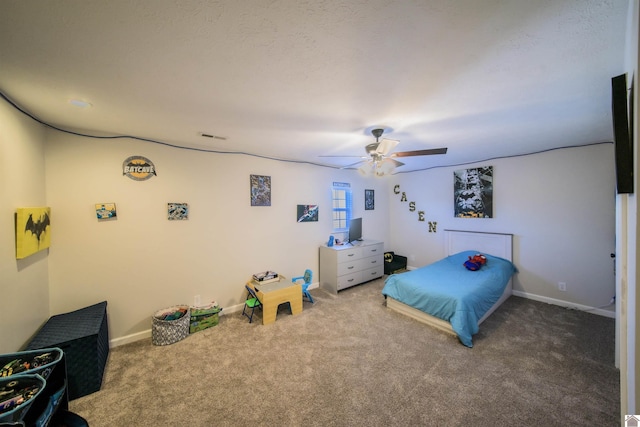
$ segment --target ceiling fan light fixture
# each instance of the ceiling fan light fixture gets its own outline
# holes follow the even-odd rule
[[[377,164],[376,169],[376,175],[378,176],[382,176],[391,174],[395,170],[395,166],[392,162],[382,161]]]
[[[366,177],[373,176],[377,177],[381,177],[392,174],[395,169],[395,165],[393,162],[381,161],[370,161],[361,165],[358,170],[361,176]]]
[[[367,177],[371,175],[373,169],[371,164],[370,163],[366,163],[364,164],[358,168],[358,171],[362,176]]]

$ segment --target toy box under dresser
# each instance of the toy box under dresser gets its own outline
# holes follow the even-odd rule
[[[384,276],[384,243],[379,241],[364,240],[355,243],[329,247],[325,245],[320,247],[320,286],[335,295],[338,291]]]

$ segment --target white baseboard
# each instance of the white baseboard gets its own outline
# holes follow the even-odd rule
[[[151,339],[152,331],[149,329],[136,333],[132,334],[122,337],[111,339],[109,343],[110,348],[112,348],[120,346],[134,342],[145,339]],[[219,314],[221,316],[231,313],[241,312],[244,306],[244,302],[243,304],[237,304],[229,307],[225,307]]]
[[[244,304],[245,303],[241,304],[237,304],[232,306],[226,307],[220,312],[220,316],[221,315],[232,313],[240,312],[243,310]]]
[[[615,312],[599,308],[586,306],[565,301],[542,296],[521,291],[514,290],[513,295],[529,299],[573,309],[584,311],[610,318],[615,318]],[[110,346],[111,348],[123,345],[140,340],[151,338],[151,328],[137,333],[110,340]],[[220,316],[227,314],[241,312],[245,304],[237,304],[232,306],[226,307],[220,312]],[[319,288],[319,283],[317,282],[310,285],[309,289],[314,289]],[[410,267],[407,269],[415,269],[415,267]]]
[[[615,311],[605,310],[601,308],[587,306],[556,299],[542,296],[521,291],[513,290],[512,294],[521,297],[533,300],[555,305],[587,312],[611,318],[615,318]]]
[[[144,339],[148,339],[151,338],[151,329],[143,331],[133,334],[128,335],[123,337],[111,339],[109,344],[110,348],[116,347],[137,341]]]

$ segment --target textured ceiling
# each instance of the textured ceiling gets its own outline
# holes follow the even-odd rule
[[[51,125],[90,133],[130,135],[182,146],[224,151],[240,151],[264,156],[340,166],[358,161],[357,157],[324,157],[365,155],[364,146],[374,141],[370,129],[383,126],[386,136],[400,141],[396,151],[449,147],[447,155],[408,158],[399,172],[611,140],[610,78],[624,72],[624,48],[628,9],[628,0],[276,0],[272,1],[188,0],[1,0],[0,5],[0,92],[25,110]],[[71,98],[89,101],[93,107],[80,109],[68,103]],[[227,138],[202,138],[201,132]]]

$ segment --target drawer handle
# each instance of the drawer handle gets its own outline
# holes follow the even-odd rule
[[[356,254],[351,253],[351,254],[346,255],[350,257],[351,257],[355,255]]]
[[[346,268],[350,269],[353,269],[355,267],[353,266],[351,266]]]
[[[377,260],[375,260],[371,261],[372,264],[376,264],[377,262]]]
[[[371,252],[375,252],[378,250],[376,249],[372,249]]]
[[[350,279],[346,281],[351,282],[355,280],[353,279]]]

